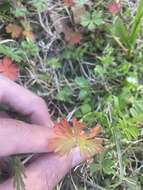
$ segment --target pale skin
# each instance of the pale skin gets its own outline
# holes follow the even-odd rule
[[[24,179],[26,187],[26,190],[52,190],[62,178],[70,169],[78,164],[85,159],[81,157],[81,156],[78,148],[72,150],[70,154],[64,156],[60,156],[51,152],[48,148],[48,140],[53,133],[53,123],[51,119],[45,101],[28,90],[4,77],[0,75],[0,102],[8,105],[12,109],[25,116],[29,119],[29,123],[26,123],[9,118],[5,113],[0,113],[0,157],[8,156],[17,154],[26,153],[46,153],[43,155],[26,168],[26,178]],[[11,178],[0,185],[0,190],[16,190],[14,189]]]

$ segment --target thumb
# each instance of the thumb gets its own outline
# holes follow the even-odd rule
[[[74,167],[85,160],[85,158],[81,156],[79,148],[76,148],[72,150],[70,154],[62,156],[52,153],[47,154],[41,157],[27,168],[26,174],[27,178],[25,179],[26,189],[27,190],[35,189],[33,188],[36,186],[38,190],[40,189],[47,190],[45,189],[51,190],[55,187],[64,176]]]
[[[73,167],[77,165],[81,162],[85,160],[85,158],[81,156],[79,148],[74,148],[71,153],[67,155],[61,156],[58,155],[53,153],[46,154],[42,156],[35,161],[28,167],[27,167],[25,172],[26,176],[25,180],[24,178],[25,188],[26,190],[30,190],[32,189],[39,190],[43,189],[44,190],[52,190],[59,182],[70,170]],[[2,189],[9,190],[16,190],[13,188],[12,181],[11,179],[0,185],[0,190],[4,190]]]

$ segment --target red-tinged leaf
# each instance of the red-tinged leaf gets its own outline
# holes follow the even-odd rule
[[[64,0],[64,3],[65,5],[70,7],[74,5],[75,3],[75,1],[73,0]]]
[[[58,138],[58,136],[49,140],[49,147],[48,145],[49,150],[54,151],[56,153],[57,153],[62,156],[63,155],[64,155],[70,152],[72,149],[73,148],[75,147],[74,140],[72,136],[68,136],[68,135],[66,136],[62,136],[64,137],[59,136]]]
[[[60,122],[55,124],[54,130],[54,134],[55,134],[49,141],[49,149],[61,155],[62,155],[66,154],[70,152],[72,148],[77,147],[79,147],[82,155],[89,157],[93,156],[95,153],[99,153],[103,151],[102,140],[102,139],[95,137],[101,132],[101,128],[99,125],[92,129],[87,131],[86,133],[85,129],[86,127],[84,123],[79,122],[76,118],[74,118],[71,124],[64,119],[60,119],[62,120]]]
[[[1,60],[0,61],[0,74],[4,75],[5,76],[14,81],[17,79],[19,73],[19,69],[16,64],[14,64],[10,58],[6,57],[5,57]]]
[[[60,135],[64,136],[62,135],[72,134],[72,129],[71,129],[69,124],[65,118],[62,118],[59,123],[55,124],[54,129],[56,134]]]
[[[103,140],[99,139],[101,140],[95,139],[89,139],[91,140],[87,139],[85,140],[81,139],[80,142],[79,146],[80,148],[81,154],[85,156],[86,156],[87,159],[96,154],[101,153],[104,149],[102,145],[103,144]]]
[[[80,33],[79,32],[75,32],[71,29],[66,29],[64,35],[65,33],[65,41],[72,45],[79,44],[81,41],[82,37]]]
[[[21,36],[22,32],[22,28],[19,26],[15,24],[8,24],[5,29],[6,29],[6,32],[11,34],[11,35],[13,39],[18,38]]]
[[[84,135],[84,131],[83,130],[85,127],[85,125],[77,120],[76,118],[73,118],[72,121],[74,129],[74,134],[75,136],[79,136]]]
[[[112,13],[114,15],[118,13],[119,11],[120,13],[121,8],[121,4],[119,3],[114,2],[110,3],[107,7],[108,11]]]
[[[101,133],[101,127],[98,123],[96,126],[97,127],[95,127],[91,129],[88,137],[89,139],[93,138],[100,133]]]

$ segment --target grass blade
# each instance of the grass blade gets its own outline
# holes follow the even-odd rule
[[[143,16],[143,0],[140,0],[137,11],[136,15],[133,21],[132,28],[131,28],[130,43],[131,47],[133,47],[135,43],[139,32],[140,26]]]

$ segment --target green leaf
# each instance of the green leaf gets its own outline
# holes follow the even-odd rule
[[[76,4],[80,5],[84,5],[84,4],[88,3],[89,0],[75,0]]]
[[[142,185],[143,185],[143,176],[139,176],[139,179]]]
[[[48,60],[45,62],[45,63],[55,69],[61,68],[61,64],[59,59],[57,58],[52,58]]]
[[[28,14],[28,9],[27,11],[26,7],[16,7],[15,10],[12,11],[16,18],[17,17],[22,17],[26,16],[27,12]]]
[[[86,27],[90,24],[91,18],[91,14],[88,12],[84,12],[86,13],[82,16],[81,23],[82,26]]]
[[[0,43],[0,54],[10,57],[13,61],[20,62],[22,61],[24,56],[24,52],[20,49],[11,48],[5,45],[1,45]]]
[[[105,68],[103,66],[99,65],[97,65],[94,69],[95,76],[96,75],[100,77],[104,77],[104,75],[106,72]]]
[[[82,117],[83,121],[89,124],[89,125],[93,123],[97,122],[96,117],[96,112],[89,112]]]
[[[118,17],[115,21],[115,22],[111,30],[111,31],[113,35],[114,36],[119,37],[120,41],[127,47],[129,48],[130,47],[129,40],[129,36],[128,31],[122,19]]]
[[[97,164],[94,163],[90,164],[90,171],[92,174],[98,171],[100,167],[100,165],[98,164]]]
[[[80,90],[79,96],[80,100],[84,100],[89,94],[89,91],[84,89]]]
[[[61,90],[59,91],[56,97],[58,100],[65,102],[70,102],[70,99],[72,94],[71,89],[67,86],[66,86]]]
[[[89,86],[88,80],[83,77],[77,77],[75,78],[75,82],[81,89],[85,88],[88,88]]]
[[[114,165],[115,167],[115,161],[113,160],[109,160],[105,159],[102,164],[103,169],[104,173],[110,175],[115,173]]]
[[[2,2],[0,2],[0,13],[5,13],[3,12],[9,11],[10,7],[10,1],[6,0]]]
[[[36,45],[37,44],[30,40],[28,41],[22,41],[21,46],[21,47],[23,50],[24,51],[25,51],[28,57],[31,56],[36,56],[38,54],[39,50],[38,46]]]
[[[91,112],[92,109],[90,105],[89,104],[85,104],[80,107],[81,111],[83,114],[87,114],[87,113]]]
[[[104,22],[102,16],[102,12],[101,11],[97,11],[95,9],[92,15],[92,18],[94,22],[95,25],[99,26],[103,24]]]
[[[81,25],[88,28],[89,30],[93,30],[97,27],[103,24],[104,22],[102,17],[102,13],[101,11],[97,11],[95,10],[91,13],[87,11],[85,13],[82,17],[81,20]]]
[[[45,81],[46,81],[50,78],[49,77],[46,73],[44,74],[37,74],[38,79]]]
[[[140,123],[142,119],[143,121],[143,116],[142,114],[136,117],[130,118],[131,117],[124,115],[126,116],[121,116],[123,117],[119,119],[117,126],[117,128],[121,130],[121,132],[127,140],[130,140],[134,138],[134,139],[138,139],[137,138],[139,134],[138,126]],[[140,117],[141,115],[141,119]]]
[[[42,12],[46,10],[48,5],[47,6],[47,1],[45,0],[31,0],[32,5],[40,12]]]

